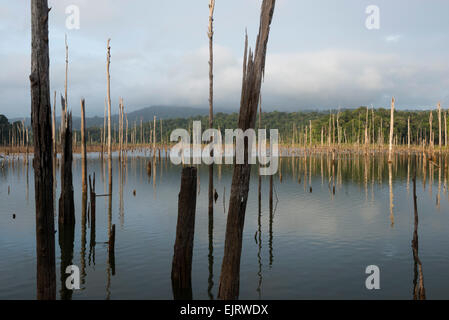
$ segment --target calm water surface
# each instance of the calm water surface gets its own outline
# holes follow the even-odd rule
[[[413,299],[415,270],[422,270],[427,299],[449,299],[449,199],[447,191],[447,171],[444,157],[440,167],[417,163],[417,186],[419,221],[419,258],[422,265],[416,265],[411,242],[415,231],[413,203],[413,159],[398,155],[390,168],[384,157],[340,156],[333,166],[326,154],[305,158],[283,158],[281,168],[282,176],[274,176],[274,213],[269,212],[269,177],[262,177],[260,216],[258,206],[258,184],[257,169],[253,168],[244,232],[240,286],[240,299]],[[177,218],[177,198],[180,186],[180,167],[164,161],[148,177],[147,170],[148,157],[129,154],[126,169],[120,170],[116,159],[113,163],[113,190],[110,216],[108,197],[97,197],[95,240],[91,241],[90,221],[82,219],[81,164],[79,157],[74,158],[74,184],[76,220],[72,258],[71,246],[59,241],[56,233],[56,251],[58,298],[87,299],[172,299],[170,274]],[[0,299],[36,299],[36,279],[34,189],[34,173],[31,166],[17,160],[6,164],[0,170]],[[199,190],[195,230],[193,272],[193,299],[210,299],[216,297],[223,253],[228,202],[232,172],[231,166],[216,167],[214,181],[219,197],[215,205],[212,238],[209,229],[207,204],[208,168],[199,167]],[[70,293],[61,290],[61,260],[79,266],[82,272],[81,290]],[[108,194],[107,168],[93,153],[88,160],[88,174],[96,173],[96,194]],[[381,273],[381,290],[367,291],[365,268],[370,265],[379,265]],[[116,224],[115,266],[110,265],[108,257],[108,228],[109,224]],[[58,172],[57,200],[60,195]]]

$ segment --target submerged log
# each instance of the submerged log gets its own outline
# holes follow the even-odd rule
[[[191,276],[193,249],[194,232],[195,222],[197,175],[197,169],[194,167],[186,167],[182,169],[181,186],[180,192],[178,198],[178,218],[176,232],[176,239],[174,247],[174,252],[171,277],[172,281],[172,286],[174,299],[188,300],[192,300],[192,291]]]
[[[36,221],[36,247],[37,269],[36,277],[37,281],[37,300],[56,300],[55,244],[53,179],[51,179],[53,172],[51,114],[49,72],[48,15],[50,11],[47,0],[31,0],[31,22],[32,36],[31,45],[32,49],[31,60],[31,73],[30,77],[31,87],[31,114],[33,131],[34,151],[35,195]]]

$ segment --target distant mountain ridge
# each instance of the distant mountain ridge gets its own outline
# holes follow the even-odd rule
[[[198,116],[204,116],[209,114],[209,110],[205,108],[170,106],[153,106],[133,111],[127,114],[129,126],[133,126],[134,122],[140,123],[141,119],[145,122],[153,121],[155,115],[159,121],[159,119],[165,119],[188,118]],[[93,117],[86,117],[86,127],[98,127],[103,126],[104,122],[103,117],[95,116]],[[79,130],[81,126],[81,118],[73,116],[72,120],[74,129]],[[118,123],[118,114],[113,114],[111,118],[112,126]],[[23,121],[23,118],[13,118],[8,121],[12,123],[16,121]],[[231,111],[223,109],[218,110],[214,110],[215,112],[231,113]],[[31,126],[31,120],[28,116],[25,120],[27,126]],[[58,126],[60,122],[60,117],[55,118]]]

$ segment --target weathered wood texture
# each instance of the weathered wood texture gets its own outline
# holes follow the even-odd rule
[[[42,300],[56,299],[55,246],[54,209],[53,194],[53,179],[49,178],[53,174],[51,114],[49,71],[48,18],[49,10],[47,0],[31,0],[31,24],[32,38],[31,73],[30,77],[31,89],[31,116],[34,139],[34,159],[33,163],[35,176],[36,237],[37,277],[37,299]]]
[[[213,129],[213,37],[214,33],[213,29],[213,25],[214,17],[213,19],[215,4],[215,0],[210,0],[209,7],[210,14],[209,15],[209,25],[208,29],[209,47],[209,128]],[[213,182],[213,163],[209,167],[209,176],[208,199],[209,200],[208,207],[209,219],[213,219],[213,196],[214,198],[213,189],[214,191]]]
[[[112,157],[111,136],[111,106],[110,85],[110,57],[111,59],[110,50],[110,39],[108,39],[107,44],[107,95],[108,115],[108,157],[110,158]]]
[[[415,161],[414,167],[413,186],[413,193],[414,215],[414,230],[412,242],[412,248],[414,263],[414,291],[414,300],[425,300],[426,296],[424,284],[422,264],[418,254],[419,250],[418,223],[419,225],[418,208],[417,204],[416,185],[416,158]]]
[[[73,187],[72,164],[73,159],[72,148],[72,117],[71,112],[66,112],[66,118],[63,120],[64,124],[62,135],[62,150],[61,173],[61,194],[59,200],[59,224],[75,224],[75,215],[74,206]]]
[[[192,291],[191,276],[193,249],[197,189],[197,169],[194,167],[184,167],[182,171],[180,192],[178,198],[178,216],[176,232],[176,239],[174,247],[174,251],[171,276],[174,299],[192,299]]]
[[[249,186],[251,166],[248,162],[248,142],[245,138],[245,159],[244,164],[235,164],[233,174],[226,231],[225,247],[220,280],[219,291],[218,295],[219,299],[237,299],[239,295],[239,285],[240,263],[242,244],[242,237]],[[275,5],[275,0],[264,0],[261,8],[260,27],[254,54],[250,51],[248,56],[248,39],[246,35],[243,71],[242,89],[238,127],[244,131],[251,128],[255,129],[255,124],[262,80],[264,75],[266,53],[271,21],[273,16]]]
[[[88,192],[87,191],[87,164],[86,143],[86,137],[85,108],[85,101],[83,98],[81,101],[81,149],[82,171],[82,190],[83,194]]]
[[[392,161],[393,151],[393,144],[394,126],[394,113],[395,103],[395,99],[393,96],[391,103],[391,108],[390,123],[390,127],[389,146],[389,153],[388,160],[391,164]]]

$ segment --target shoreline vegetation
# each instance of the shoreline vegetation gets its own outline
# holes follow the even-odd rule
[[[283,150],[282,155],[296,153],[298,149],[304,152],[343,152],[378,152],[388,149],[390,110],[382,108],[376,109],[364,107],[353,109],[346,109],[335,113],[331,111],[303,112],[262,112],[261,128],[278,129],[280,138],[279,145]],[[438,109],[413,111],[394,110],[393,147],[399,152],[408,151],[433,153],[434,152],[448,153],[447,122],[448,110],[441,110],[440,116]],[[113,122],[111,126],[111,148],[115,151],[124,150],[131,151],[155,147],[167,151],[175,142],[169,143],[170,132],[178,128],[184,128],[191,133],[193,121],[201,121],[202,127],[209,127],[209,116],[195,116],[195,117],[171,119],[144,122],[135,121],[130,127],[127,119],[119,124],[120,131]],[[10,123],[5,116],[0,115],[0,153],[4,155],[33,152],[33,139],[30,127],[25,126],[25,121]],[[85,129],[87,153],[107,151],[104,128],[90,127]],[[213,127],[221,131],[224,137],[224,129],[237,129],[238,114],[215,113]],[[81,153],[81,130],[73,130],[73,153]],[[55,127],[55,143],[60,153],[60,127]],[[431,121],[441,117],[441,128],[439,121]]]

